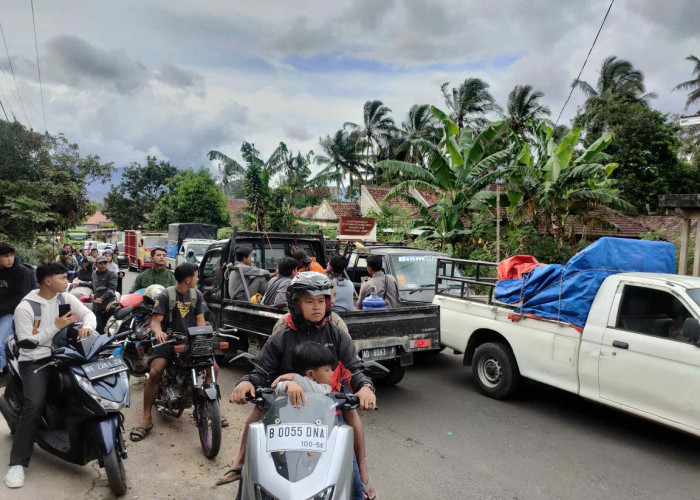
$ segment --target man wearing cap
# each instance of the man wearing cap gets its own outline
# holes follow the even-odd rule
[[[297,260],[298,271],[299,273],[307,271],[320,272],[318,273],[325,274],[326,270],[317,262],[313,259],[303,250],[298,249],[292,253],[292,257]]]
[[[93,290],[93,311],[96,317],[97,321],[96,331],[101,334],[103,332],[105,321],[105,310],[107,305],[116,298],[117,274],[107,269],[108,259],[104,256],[97,257],[96,269],[92,274],[92,281],[90,285]]]

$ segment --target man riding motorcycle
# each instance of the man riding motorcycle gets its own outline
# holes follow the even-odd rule
[[[246,394],[255,395],[255,387],[264,387],[285,380],[292,380],[295,374],[292,363],[293,350],[300,344],[306,342],[317,342],[330,348],[335,358],[334,374],[331,384],[334,391],[341,391],[341,381],[346,374],[352,374],[351,385],[360,402],[360,408],[366,410],[374,409],[376,405],[375,389],[370,379],[362,373],[362,365],[350,336],[330,321],[333,284],[327,276],[314,272],[298,273],[287,289],[287,301],[290,313],[284,318],[286,326],[272,334],[263,347],[258,358],[256,368],[248,375],[242,377],[230,397],[230,401],[237,404],[246,404]],[[354,428],[355,450],[365,497],[372,500],[377,497],[367,473],[363,429],[357,412],[353,410],[346,413],[346,423]],[[245,456],[248,425],[261,418],[262,412],[256,405],[246,423],[239,453],[232,467],[217,484],[239,480]],[[359,498],[364,498],[360,492]]]

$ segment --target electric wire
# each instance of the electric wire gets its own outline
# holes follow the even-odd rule
[[[5,116],[7,122],[9,122],[10,121],[8,117],[7,113],[3,104],[2,105],[2,100],[0,100],[0,108],[2,108],[2,111]]]
[[[581,80],[580,79],[583,71],[590,56],[600,34],[608,16],[613,5],[615,0],[611,0],[610,4],[603,19],[601,24],[590,48],[577,77],[575,81]],[[555,123],[555,127],[557,125],[561,117],[563,112],[569,101],[573,93],[575,86],[572,84],[570,92],[559,114]]]
[[[39,84],[42,109],[43,119],[45,127],[45,131],[49,132],[48,131],[44,102],[43,94],[43,90],[39,60],[39,56],[38,47],[36,27],[33,0],[30,0],[32,14],[32,18],[34,31],[35,49],[36,53],[36,60],[38,75]]]
[[[2,37],[9,65],[14,82],[17,95],[19,99],[20,105],[24,115],[26,122],[30,129],[32,128],[27,115],[26,110],[23,103],[12,65],[6,40],[3,28],[2,30],[2,25],[0,22],[0,34]]]

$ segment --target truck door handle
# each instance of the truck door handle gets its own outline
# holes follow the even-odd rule
[[[619,341],[615,340],[612,344],[613,346],[621,349],[627,349],[629,348],[629,344],[626,342]]]

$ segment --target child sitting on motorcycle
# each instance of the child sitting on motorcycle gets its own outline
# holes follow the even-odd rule
[[[296,347],[293,354],[292,363],[295,373],[291,381],[279,377],[275,389],[277,396],[288,393],[291,405],[298,408],[306,404],[305,393],[329,394],[332,390],[330,385],[333,374],[332,366],[335,360],[332,352],[326,347],[316,342],[307,342]]]
[[[249,375],[242,377],[230,397],[230,401],[237,404],[246,404],[246,394],[255,395],[255,388],[269,386],[272,380],[278,378],[275,383],[292,380],[297,373],[292,362],[294,352],[298,345],[311,341],[327,346],[333,354],[333,377],[330,385],[333,391],[341,391],[342,373],[349,371],[352,375],[350,382],[362,410],[373,410],[377,402],[371,379],[362,373],[362,365],[350,336],[330,321],[333,284],[326,275],[314,272],[301,272],[293,279],[287,290],[287,304],[290,312],[285,318],[285,327],[274,331],[261,350],[256,367]],[[361,481],[356,498],[375,499],[377,494],[371,484],[367,470],[362,424],[355,409],[344,414],[346,423],[352,427],[354,432],[354,445]],[[239,480],[246,453],[246,443],[249,424],[262,418],[262,410],[255,405],[246,423],[238,456],[232,467],[216,484],[222,484]]]

